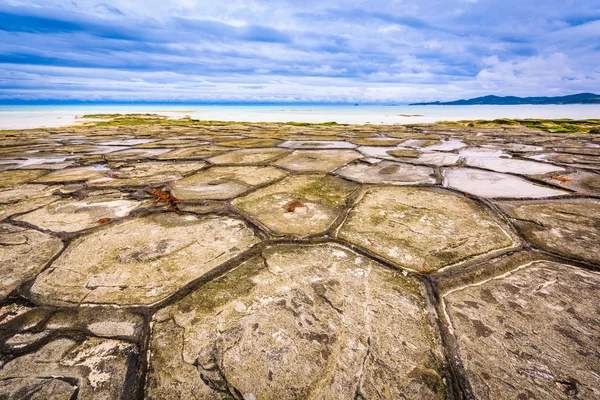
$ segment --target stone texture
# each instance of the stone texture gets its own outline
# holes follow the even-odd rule
[[[550,177],[542,177],[542,179],[551,184],[558,185],[567,189],[573,190],[582,194],[600,196],[600,174],[586,171],[577,171],[572,173],[559,174],[555,174]]]
[[[182,200],[203,200],[207,199],[220,200],[229,199],[237,196],[247,191],[255,186],[266,184],[282,178],[287,175],[284,171],[271,167],[240,166],[242,167],[214,167],[175,182],[171,184],[173,195]]]
[[[121,398],[132,398],[136,389],[126,384],[127,370],[138,356],[136,347],[128,343],[109,339],[87,338],[82,342],[67,338],[59,338],[48,343],[35,352],[21,356],[5,364],[0,372],[0,396],[14,396],[10,398],[57,399],[70,399],[77,392],[77,398],[84,399],[111,400]]]
[[[553,262],[541,261],[523,265],[508,273],[483,282],[450,291],[443,296],[445,308],[469,382],[477,399],[537,399],[541,400],[566,399],[587,399],[600,398],[600,359],[596,356],[600,339],[600,322],[597,299],[600,295],[600,274]]]
[[[128,186],[141,186],[156,185],[173,181],[183,178],[185,176],[205,168],[209,164],[202,162],[195,162],[191,161],[186,163],[178,162],[148,162],[129,164],[111,163],[111,172],[97,179],[92,179],[86,182],[90,186],[103,186],[107,187]]]
[[[42,176],[48,172],[43,170],[11,170],[0,172],[0,188],[8,188],[12,187],[32,181]]]
[[[258,241],[252,230],[241,221],[228,217],[198,217],[191,215],[178,215],[174,213],[160,213],[115,224],[73,241],[64,253],[45,271],[36,280],[31,289],[32,296],[39,302],[46,304],[76,304],[81,303],[131,305],[151,305],[163,300],[192,281],[206,275],[225,262],[247,249]]]
[[[567,192],[535,184],[519,177],[511,175],[468,168],[461,168],[459,169],[448,169],[443,172],[443,182],[444,186],[453,188],[464,192],[482,197],[493,198],[540,198],[564,195],[569,194]]]
[[[336,174],[348,179],[363,183],[402,185],[429,184],[435,184],[436,180],[434,170],[428,167],[384,161],[373,165],[359,163],[348,165],[336,171]]]
[[[236,269],[204,286],[177,303],[162,310],[155,316],[150,347],[150,364],[145,396],[150,399],[207,398],[284,399],[376,398],[439,399],[446,397],[445,375],[439,337],[433,318],[435,312],[425,299],[426,291],[421,283],[384,267],[339,245],[324,244],[309,246],[279,246],[266,249],[261,256],[249,260]]]
[[[262,163],[267,162],[288,154],[288,151],[280,148],[261,148],[259,149],[245,149],[232,151],[209,158],[208,161],[214,164],[241,164],[239,165]]]
[[[43,229],[58,232],[75,232],[86,229],[94,228],[102,225],[105,219],[113,219],[126,217],[131,212],[139,207],[143,204],[138,201],[119,198],[101,197],[93,197],[78,201],[68,199],[56,201],[47,206],[15,218],[15,220],[25,222]]]
[[[361,154],[352,150],[298,150],[278,161],[274,164],[286,169],[294,171],[323,172],[329,172],[354,160],[361,157]]]
[[[540,248],[567,256],[567,257],[600,264],[600,202],[596,200],[571,200],[562,202],[544,201],[503,203],[502,207],[509,213],[517,227],[528,240]]]
[[[109,168],[105,165],[97,165],[95,166],[91,166],[68,168],[58,171],[54,171],[36,180],[37,183],[57,183],[81,181],[86,181],[92,179],[105,178]]]
[[[5,297],[22,283],[35,277],[54,256],[62,249],[63,245],[61,240],[44,233],[30,229],[14,226],[7,224],[0,224],[0,300]]]
[[[403,268],[424,272],[431,272],[483,254],[510,247],[513,243],[511,237],[475,203],[467,198],[450,193],[419,188],[378,187],[366,189],[338,231],[337,237],[363,247]]]
[[[240,209],[277,234],[304,236],[321,233],[328,229],[346,205],[346,200],[356,189],[356,185],[331,176],[316,174],[300,175],[287,178],[280,182],[258,190],[246,196],[234,200],[232,204]]]

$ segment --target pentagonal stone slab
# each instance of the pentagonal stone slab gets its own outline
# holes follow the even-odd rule
[[[357,185],[331,176],[316,174],[287,177],[282,181],[235,200],[232,203],[243,211],[255,218],[273,232],[280,234],[286,234],[302,236],[321,233],[328,229],[346,205],[346,199],[356,190]]]
[[[288,154],[288,151],[280,148],[262,148],[260,149],[249,149],[237,150],[211,157],[211,158],[207,160],[214,164],[251,164],[262,163],[273,160],[284,155]]]
[[[511,272],[487,281],[455,290],[443,296],[446,311],[470,385],[477,399],[585,399],[600,398],[600,361],[597,355],[600,338],[600,318],[598,314],[598,299],[600,295],[600,274],[553,262],[539,261],[523,265]]]
[[[6,224],[0,224],[0,300],[2,299],[22,283],[35,277],[52,258],[62,249],[63,245],[61,240],[44,233],[35,230],[18,227]]]
[[[96,227],[113,219],[127,216],[129,213],[142,205],[139,201],[107,197],[93,197],[78,201],[67,199],[57,201],[47,206],[17,217],[16,216],[15,220],[27,222],[40,228],[60,232],[73,232]]]
[[[365,248],[402,267],[418,271],[430,272],[480,255],[509,247],[513,244],[511,237],[475,203],[462,196],[447,192],[417,188],[384,187],[367,189],[362,197],[352,209],[338,233],[338,237]]]
[[[133,163],[121,165],[120,163],[111,163],[112,170],[107,174],[99,178],[87,181],[88,186],[104,186],[108,187],[127,186],[142,186],[155,185],[180,179],[184,176],[202,169],[208,165],[207,163],[189,161],[191,162],[155,162]]]
[[[287,175],[284,171],[271,167],[241,166],[243,167],[214,167],[180,180],[171,185],[174,196],[182,200],[199,200],[208,199],[221,200],[233,198],[249,190],[254,186],[262,185],[282,178]]]
[[[259,241],[254,232],[240,220],[227,217],[199,217],[188,215],[178,215],[174,213],[162,213],[119,223],[73,241],[64,253],[42,274],[37,278],[31,290],[32,296],[40,302],[54,304],[88,303],[130,305],[152,305],[164,299],[193,280],[202,277]]]
[[[482,197],[491,198],[540,198],[564,195],[570,193],[539,185],[534,184],[516,176],[494,172],[480,170],[469,168],[461,168],[459,169],[448,169],[443,172],[444,181],[443,182],[444,186],[450,187],[464,192]]]
[[[66,338],[59,338],[48,343],[35,352],[21,356],[5,364],[0,372],[0,398],[71,399],[75,396],[82,399],[103,399],[134,398],[136,385],[126,384],[129,369],[134,367],[139,352],[133,344],[111,339],[87,338],[83,341]]]
[[[277,161],[275,165],[294,171],[302,171],[329,172],[354,160],[361,157],[361,154],[352,150],[299,150]]]
[[[217,398],[233,393],[241,399],[319,399],[377,398],[384,392],[389,399],[445,399],[445,381],[440,340],[433,317],[435,312],[427,301],[425,287],[415,279],[403,276],[339,245],[323,244],[308,246],[278,246],[266,249],[261,256],[249,260],[236,269],[202,287],[177,303],[158,312],[155,318],[150,346],[150,364],[145,396],[151,399],[178,398]]]
[[[373,165],[362,163],[348,165],[334,172],[343,177],[363,183],[376,183],[398,185],[431,184],[435,184],[436,180],[433,169],[429,167],[406,164],[385,161]]]
[[[595,263],[600,263],[600,202],[592,200],[564,200],[559,202],[551,201],[519,202],[503,203],[503,207],[514,218],[514,222],[527,240],[542,248],[565,256]]]

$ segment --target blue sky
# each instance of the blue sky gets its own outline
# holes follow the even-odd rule
[[[98,101],[373,102],[402,102],[467,98],[488,94],[507,95],[560,95],[581,92],[600,92],[600,0],[460,0],[378,1],[282,0],[278,1],[114,0],[1,0],[0,5],[0,101],[13,99],[32,100],[51,99]]]

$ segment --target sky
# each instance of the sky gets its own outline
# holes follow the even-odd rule
[[[278,0],[211,0],[0,0],[0,101],[25,100],[58,100],[110,102],[319,102],[404,103],[416,101],[451,100],[488,95],[549,96],[588,92],[600,93],[600,0],[418,0],[406,1]]]

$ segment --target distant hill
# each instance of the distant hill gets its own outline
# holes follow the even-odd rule
[[[448,102],[434,102],[414,103],[409,105],[540,105],[563,104],[600,104],[600,95],[591,93],[581,93],[572,95],[555,97],[521,97],[509,96],[503,97],[491,95],[465,100],[460,100]]]

